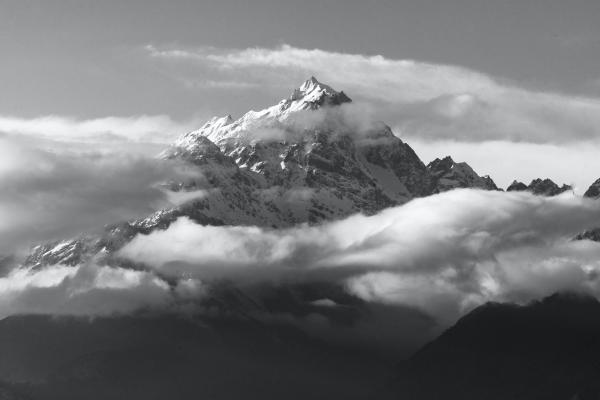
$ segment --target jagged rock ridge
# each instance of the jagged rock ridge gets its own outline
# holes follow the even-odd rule
[[[523,183],[515,180],[508,186],[507,191],[528,191],[536,195],[547,196],[554,196],[564,192],[572,190],[572,186],[564,184],[561,186],[559,186],[549,178],[543,179],[538,178],[531,181],[529,185]]]
[[[583,232],[579,234],[575,237],[575,240],[590,240],[600,242],[600,228],[593,228],[595,229],[590,229]],[[597,200],[600,199],[600,179],[595,180],[591,185],[584,194],[584,197]]]
[[[479,188],[489,190],[499,190],[495,183],[488,175],[480,176],[465,162],[456,163],[450,156],[441,159],[437,158],[427,166],[435,182],[434,189],[436,193],[458,188]]]

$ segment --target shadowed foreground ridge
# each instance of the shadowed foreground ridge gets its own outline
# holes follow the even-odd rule
[[[212,293],[203,314],[173,315],[150,313],[98,318],[38,316],[11,316],[0,321],[0,395],[0,399],[64,400],[69,399],[112,399],[143,400],[208,398],[213,399],[333,399],[395,398],[387,382],[392,378],[394,364],[408,354],[401,346],[407,339],[403,335],[426,330],[433,321],[416,311],[367,303],[345,293],[341,288],[312,284],[293,287],[248,288],[244,291],[225,285]],[[313,335],[307,327],[326,328],[333,325],[332,335]],[[402,330],[390,332],[384,323],[395,320],[402,321]],[[325,294],[339,306],[333,307],[314,302]],[[389,339],[381,341],[387,330]],[[354,337],[345,331],[359,333]]]
[[[200,393],[212,399],[314,398],[444,400],[483,399],[596,400],[600,393],[600,304],[594,297],[562,292],[524,306],[488,302],[460,319],[456,324],[405,361],[398,354],[393,361],[375,356],[372,349],[328,343],[288,324],[264,320],[252,308],[267,308],[270,312],[281,311],[310,315],[311,311],[297,299],[316,289],[306,288],[299,292],[276,289],[254,300],[241,293],[228,292],[217,298],[213,310],[221,310],[212,317],[141,315],[92,319],[39,316],[14,316],[0,321],[0,394],[7,399],[129,399],[197,398]],[[361,305],[348,297],[344,302],[349,309],[332,318],[335,323],[350,326]]]
[[[461,319],[437,339],[425,346],[402,366],[399,392],[408,393],[415,399],[501,399],[594,400],[600,398],[600,304],[595,298],[580,294],[562,293],[522,306],[510,304],[489,303],[479,307]]]

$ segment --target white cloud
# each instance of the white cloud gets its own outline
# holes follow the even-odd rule
[[[206,292],[205,286],[201,281],[188,277],[182,277],[168,282],[151,271],[135,270],[104,265],[93,261],[78,266],[52,265],[41,268],[17,267],[0,277],[0,319],[13,314],[36,314],[94,316],[103,316],[115,314],[126,314],[142,310],[170,312],[185,312],[186,307],[202,299]]]
[[[314,74],[323,81],[345,90],[348,94],[379,104],[380,117],[399,128],[398,134],[433,139],[450,139],[468,141],[506,140],[539,143],[559,143],[599,139],[600,99],[529,90],[466,68],[407,60],[390,59],[379,55],[371,56],[333,52],[317,49],[306,49],[285,45],[276,48],[251,48],[239,50],[210,48],[188,49],[146,47],[146,51],[153,57],[167,60],[190,61],[199,66],[203,73],[240,80],[243,76],[248,83],[266,82],[271,85],[289,87],[291,79],[302,79]]]
[[[96,152],[92,150],[73,152],[66,150],[49,150],[35,146],[32,141],[24,141],[14,136],[0,136],[0,226],[0,253],[22,250],[35,242],[67,237],[91,230],[100,229],[106,224],[145,216],[159,208],[169,206],[168,197],[157,185],[171,178],[190,176],[191,171],[181,168],[178,164],[145,157],[116,153]]]
[[[600,223],[600,203],[567,194],[551,198],[539,197],[524,193],[507,193],[470,190],[457,190],[425,198],[414,200],[402,206],[385,210],[372,217],[356,215],[343,220],[313,227],[301,226],[284,230],[273,230],[254,227],[219,227],[198,225],[182,217],[166,230],[136,237],[119,252],[121,256],[146,264],[166,275],[195,277],[204,281],[225,278],[237,280],[308,279],[347,280],[348,290],[366,300],[400,304],[424,310],[445,321],[450,321],[469,308],[488,300],[525,300],[566,288],[586,290],[600,295],[598,276],[600,269],[600,245],[592,242],[569,242],[571,237],[582,230]]]
[[[143,141],[148,142],[169,143],[178,136],[197,127],[200,121],[196,119],[184,123],[177,122],[164,115],[157,115],[153,116],[145,115],[129,117],[116,117],[112,116],[93,119],[77,119],[63,116],[51,115],[34,118],[22,118],[0,115],[0,132],[21,135],[45,138],[60,141],[87,141],[108,142],[112,140]]]
[[[150,272],[128,270],[90,264],[76,267],[56,265],[39,270],[23,269],[16,269],[0,279],[0,319],[13,314],[41,314],[97,316],[131,312],[151,307],[155,309],[165,309],[172,305],[175,299],[168,284]]]

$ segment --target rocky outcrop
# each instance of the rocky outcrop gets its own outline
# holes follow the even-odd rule
[[[539,178],[531,181],[530,185],[525,185],[525,184],[516,180],[511,183],[507,189],[508,192],[513,191],[527,191],[533,194],[543,196],[554,196],[564,192],[572,190],[572,186],[564,184],[561,186],[559,186],[554,182],[550,179],[539,179]]]
[[[458,188],[478,188],[488,190],[499,190],[493,180],[488,175],[480,176],[466,163],[462,162],[457,163],[449,156],[442,159],[436,158],[433,162],[429,163],[427,167],[433,179],[433,192],[437,193]]]

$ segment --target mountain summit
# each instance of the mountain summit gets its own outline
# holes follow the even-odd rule
[[[352,101],[343,91],[338,92],[329,86],[321,83],[313,76],[302,84],[298,89],[295,89],[293,93],[285,104],[289,104],[291,109],[293,105],[298,105],[300,109],[315,108],[325,105],[338,105]]]
[[[199,136],[205,137],[217,144],[231,139],[266,140],[283,138],[285,131],[293,130],[290,125],[297,125],[298,120],[304,120],[301,115],[306,116],[305,111],[326,109],[348,103],[352,101],[344,92],[338,92],[328,85],[321,83],[315,78],[311,77],[298,88],[294,90],[288,98],[282,99],[279,103],[259,111],[250,110],[236,121],[229,115],[221,117],[213,117],[199,129],[186,134],[177,140],[175,144],[176,147],[184,147],[193,146]]]
[[[249,224],[265,226],[287,226],[302,222],[314,223],[338,218],[359,212],[371,214],[390,206],[403,203],[413,198],[431,193],[432,179],[426,167],[410,147],[396,136],[386,124],[375,122],[359,127],[349,121],[342,107],[352,102],[349,97],[312,77],[277,104],[259,111],[250,111],[235,121],[229,116],[213,118],[199,129],[182,136],[162,156],[166,158],[185,159],[207,170],[207,160],[212,160],[210,171],[202,171],[211,176],[213,185],[219,188],[219,193],[201,200],[204,204],[198,206],[226,224]],[[180,190],[201,188],[195,182],[181,183]]]

